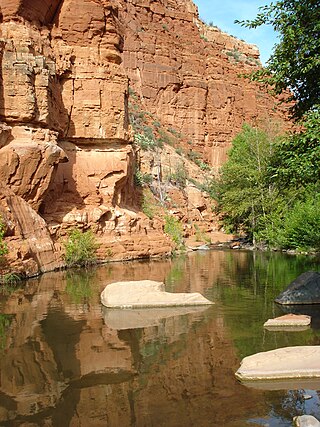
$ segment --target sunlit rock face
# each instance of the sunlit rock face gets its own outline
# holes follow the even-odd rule
[[[256,84],[238,76],[256,70],[260,65],[258,48],[223,32],[216,27],[204,25],[199,19],[196,6],[189,0],[175,2],[164,0],[155,2],[150,0],[130,0],[122,3],[119,9],[119,16],[125,27],[123,58],[123,64],[130,79],[130,85],[141,97],[146,109],[161,118],[165,124],[191,139],[193,150],[202,153],[204,157],[212,166],[219,167],[226,160],[226,154],[232,139],[240,130],[244,122],[254,123],[258,120],[283,120],[283,112],[274,98]]]
[[[59,267],[61,263],[62,246],[58,243],[59,239],[64,239],[68,228],[78,226],[85,228],[94,225],[101,242],[100,254],[103,258],[110,244],[115,256],[129,258],[133,238],[127,238],[130,233],[139,233],[140,249],[132,249],[132,257],[170,252],[171,246],[167,238],[160,236],[160,230],[153,227],[145,216],[136,213],[137,198],[133,182],[134,159],[128,122],[127,100],[128,96],[128,79],[121,63],[123,36],[118,17],[118,9],[112,1],[74,0],[47,1],[0,1],[2,17],[0,51],[1,64],[0,113],[2,120],[0,132],[0,149],[1,181],[5,184],[6,190],[2,197],[1,213],[5,222],[12,222],[8,240],[11,253],[16,253],[15,247],[19,245],[23,253],[25,245],[29,250],[17,258],[12,256],[10,262],[15,261],[16,268],[29,274],[25,259],[33,259],[33,273]],[[32,228],[23,234],[18,224],[32,224],[37,216],[44,222],[45,234],[51,243],[52,257],[61,261],[45,263],[44,258],[33,252],[32,244],[21,245],[21,241],[32,240]],[[25,209],[10,211],[7,198],[9,193],[18,196],[28,203],[32,210],[32,217],[15,218],[15,215],[28,215]],[[148,229],[143,242],[140,230]],[[160,250],[155,247],[153,242],[160,243]]]
[[[163,232],[163,220],[151,220],[141,212],[141,198],[134,184],[134,174],[137,155],[132,146],[132,132],[128,117],[129,82],[143,102],[145,110],[188,137],[193,151],[201,153],[208,163],[218,168],[225,159],[231,138],[239,131],[244,121],[254,121],[266,112],[275,119],[281,115],[271,98],[252,83],[237,77],[239,73],[252,71],[258,59],[257,49],[199,22],[196,6],[189,0],[170,1],[130,0],[0,0],[1,27],[0,32],[0,177],[6,188],[1,188],[0,212],[7,225],[7,238],[11,254],[20,253],[19,257],[9,254],[9,263],[16,269],[27,272],[31,262],[33,274],[61,266],[63,262],[63,243],[71,227],[92,228],[100,243],[99,258],[125,259],[168,254],[173,245]],[[187,228],[190,222],[204,218],[212,231],[214,220],[209,201],[190,186],[185,192],[168,190],[169,199],[180,201],[187,208],[177,215]],[[31,240],[33,231],[22,232],[19,223],[32,224],[36,218],[45,225],[41,228],[51,243],[52,259],[45,262],[40,246],[35,254]],[[8,198],[11,194],[23,199],[32,210],[32,217],[15,217],[19,210],[10,211]],[[174,157],[174,147],[170,149],[161,159],[170,164]]]

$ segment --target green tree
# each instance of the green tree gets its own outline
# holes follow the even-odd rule
[[[318,109],[320,101],[320,9],[319,0],[279,0],[260,8],[260,11],[254,20],[235,21],[249,28],[256,28],[264,24],[272,25],[279,36],[279,43],[275,46],[266,68],[251,75],[254,79],[267,82],[273,85],[276,93],[280,94],[290,88],[292,95],[292,99],[296,101],[293,108],[294,115],[299,118],[307,111]]]
[[[270,182],[276,183],[279,188],[282,192],[288,192],[289,189],[294,188],[300,193],[305,188],[311,185],[316,185],[320,183],[320,111],[314,111],[307,114],[304,124],[304,130],[284,138],[281,143],[276,146],[268,170],[269,178]]]
[[[221,168],[219,180],[217,185],[218,203],[218,208],[223,216],[223,221],[228,230],[233,232],[242,231],[247,233],[253,237],[255,232],[259,229],[260,218],[266,216],[270,210],[270,207],[275,204],[275,200],[277,193],[273,187],[267,183],[267,170],[273,151],[273,143],[267,132],[250,126],[245,124],[241,132],[234,138],[231,149],[228,154],[228,160]]]
[[[280,247],[307,250],[312,249],[320,252],[320,193],[315,195],[313,194],[308,195],[304,201],[297,201],[293,207],[288,213],[283,222],[282,232],[280,234],[281,238]]]

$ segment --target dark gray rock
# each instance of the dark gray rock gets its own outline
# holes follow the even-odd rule
[[[316,272],[309,271],[302,274],[297,278],[288,286],[286,290],[281,293],[275,300],[276,303],[288,305],[295,304],[320,304],[320,273]]]

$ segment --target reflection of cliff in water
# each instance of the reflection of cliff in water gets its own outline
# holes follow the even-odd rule
[[[82,300],[75,300],[66,278],[67,273],[49,274],[28,283],[24,290],[19,290],[0,302],[1,311],[14,317],[7,332],[6,345],[1,357],[0,416],[1,425],[106,426],[199,426],[228,425],[229,420],[239,420],[256,411],[259,405],[254,393],[238,384],[233,375],[239,363],[225,330],[223,317],[216,306],[199,312],[161,317],[154,325],[137,329],[116,330],[104,322],[98,294],[106,281],[106,274],[113,279],[131,278],[131,266],[122,265],[122,270],[99,269],[92,277],[93,292],[85,295]],[[156,271],[151,278],[161,281],[168,272],[168,262],[156,264]],[[145,270],[151,267],[139,262],[133,272],[136,279],[145,278]]]

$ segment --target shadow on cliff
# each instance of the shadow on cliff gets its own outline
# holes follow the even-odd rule
[[[77,183],[74,174],[74,170],[76,162],[76,150],[68,150],[63,144],[59,144],[60,146],[66,153],[68,158],[68,162],[63,164],[59,164],[57,170],[48,190],[47,194],[40,207],[40,212],[46,221],[49,222],[51,217],[60,222],[66,215],[75,209],[81,209],[85,207],[83,196],[77,191]]]

